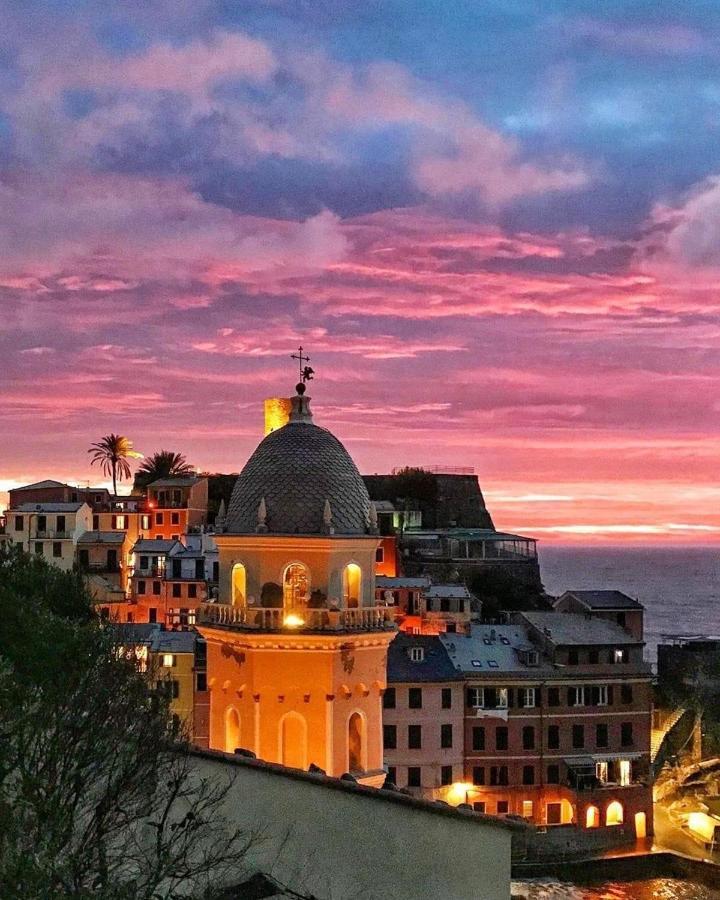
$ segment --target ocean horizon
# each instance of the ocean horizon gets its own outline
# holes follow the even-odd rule
[[[720,635],[720,545],[705,544],[681,545],[594,545],[548,544],[539,546],[539,559],[541,576],[546,592],[555,595],[573,589],[618,589],[638,600],[645,606],[645,657],[655,664],[658,644],[664,635],[679,634]]]

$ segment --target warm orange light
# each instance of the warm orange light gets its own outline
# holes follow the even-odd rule
[[[284,617],[283,622],[284,626],[291,627],[300,627],[305,624],[304,620],[299,616],[293,613],[291,613]]]
[[[448,791],[447,798],[448,802],[458,804],[468,802],[468,792],[473,790],[473,783],[457,782],[452,784]]]

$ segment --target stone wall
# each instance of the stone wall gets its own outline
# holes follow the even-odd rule
[[[302,894],[311,894],[321,900],[436,900],[441,897],[456,900],[507,900],[510,894],[511,833],[520,826],[512,826],[475,813],[419,801],[406,796],[224,754],[198,751],[194,756],[198,775],[220,779],[235,776],[226,799],[224,813],[240,826],[264,832],[264,839],[251,846],[248,863]]]

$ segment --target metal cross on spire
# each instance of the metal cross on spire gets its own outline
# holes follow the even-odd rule
[[[299,369],[299,375],[301,384],[313,379],[314,371],[310,366],[303,364],[305,363],[309,363],[310,357],[306,355],[303,355],[303,347],[299,346],[297,354],[291,354],[291,358],[298,361]]]

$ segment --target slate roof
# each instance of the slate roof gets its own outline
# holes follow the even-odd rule
[[[585,605],[592,609],[603,610],[638,610],[643,609],[641,604],[621,591],[615,590],[568,590],[558,600],[569,595],[575,598]]]
[[[156,554],[160,553],[162,554],[167,553],[177,545],[182,546],[179,541],[175,540],[141,539],[135,543],[132,549],[132,553]]]
[[[580,646],[638,644],[638,640],[620,626],[607,620],[574,613],[529,611],[519,614],[522,618],[545,634],[554,645],[576,645]]]
[[[196,476],[179,476],[177,477],[161,478],[149,483],[147,487],[159,488],[166,487],[187,487],[192,486],[199,482],[202,479]]]
[[[529,667],[521,661],[517,651],[536,649],[530,640],[526,628],[521,625],[489,625],[481,624],[472,626],[470,635],[458,633],[442,633],[440,639],[454,668],[460,673],[486,676],[505,672],[538,674],[539,666]]]
[[[85,505],[85,501],[77,502],[43,502],[35,503],[29,502],[21,504],[11,510],[11,512],[18,512],[23,513],[38,512],[45,513],[49,512],[54,513],[66,513],[75,512]]]
[[[426,598],[433,599],[449,598],[454,599],[472,599],[472,596],[465,585],[455,584],[431,584],[425,591]]]
[[[226,516],[225,530],[230,533],[255,533],[258,525],[258,507],[264,497],[267,511],[266,524],[269,533],[284,534],[324,534],[323,514],[326,500],[330,501],[334,531],[337,535],[362,535],[368,533],[370,499],[363,480],[351,457],[338,439],[327,430],[307,421],[289,423],[267,435],[254,452],[237,479]]]
[[[125,532],[109,531],[94,531],[90,530],[83,533],[78,539],[78,543],[113,543],[122,544],[126,536]]]
[[[152,635],[151,651],[163,653],[189,653],[194,652],[195,646],[198,636],[196,632],[192,631],[174,631],[160,630]]]
[[[436,636],[427,636],[399,633],[388,647],[387,676],[388,683],[405,683],[451,681],[457,681],[461,678],[456,671],[440,639]],[[424,648],[424,660],[417,662],[411,661],[409,650],[414,647]]]

